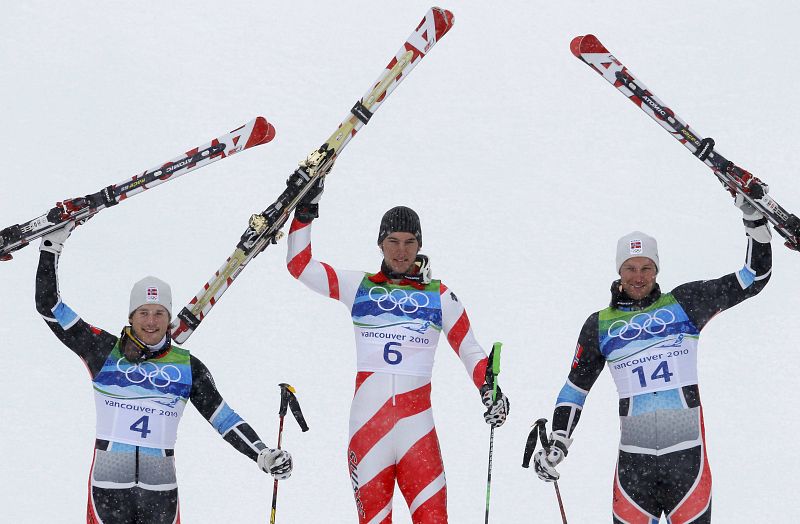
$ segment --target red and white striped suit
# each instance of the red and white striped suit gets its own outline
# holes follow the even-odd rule
[[[473,335],[466,311],[457,298],[446,286],[437,281],[425,286],[409,282],[391,282],[381,273],[371,275],[361,271],[342,271],[313,259],[311,249],[311,226],[295,219],[291,225],[288,241],[287,265],[291,274],[314,291],[342,302],[351,312],[355,330],[357,354],[357,375],[350,415],[348,462],[360,524],[387,524],[392,522],[392,497],[396,480],[405,498],[415,524],[447,523],[445,476],[430,401],[432,363],[440,329],[445,332],[449,341],[477,388],[484,383],[487,360],[486,354]]]

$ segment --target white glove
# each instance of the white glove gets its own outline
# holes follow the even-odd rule
[[[484,414],[485,421],[493,427],[498,427],[503,425],[510,409],[510,403],[508,399],[502,392],[498,385],[494,402],[492,400],[493,390],[488,384],[484,384],[481,388],[482,402],[488,408]]]
[[[265,448],[259,452],[257,459],[257,464],[261,470],[272,475],[276,480],[285,480],[290,477],[293,469],[292,457],[287,451],[276,449]]]
[[[568,449],[572,442],[572,439],[568,438],[563,430],[559,430],[550,433],[549,439],[551,443],[549,449],[541,449],[536,452],[534,458],[534,468],[539,478],[544,481],[551,482],[558,480],[560,476],[555,467],[562,462],[568,453]]]
[[[41,239],[39,250],[42,251],[46,251],[59,256],[63,248],[63,245],[69,237],[76,226],[75,221],[68,221],[66,225],[43,236]]]
[[[735,205],[743,212],[743,220],[745,227],[746,233],[759,243],[769,243],[771,240],[771,232],[768,225],[768,222],[762,213],[760,212],[746,200],[742,194],[737,193],[735,200]],[[764,185],[765,193],[768,191],[768,186]]]

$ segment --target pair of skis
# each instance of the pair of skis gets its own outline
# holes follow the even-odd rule
[[[27,246],[30,242],[62,227],[68,222],[73,221],[81,224],[105,208],[114,206],[130,197],[239,152],[271,141],[275,135],[275,128],[263,117],[259,116],[246,124],[203,145],[194,148],[156,167],[83,197],[71,198],[58,203],[45,214],[20,224],[15,224],[0,231],[0,260],[10,260],[13,252]]]
[[[343,121],[324,143],[310,154],[288,178],[286,190],[262,212],[252,216],[234,251],[216,273],[178,314],[170,327],[172,339],[178,343],[185,342],[249,262],[281,236],[281,229],[305,194],[328,173],[339,154],[388,97],[454,24],[454,15],[449,11],[434,6],[427,13],[362,98],[357,101]],[[100,211],[138,193],[242,150],[268,142],[275,136],[275,128],[261,116],[246,125],[142,174],[93,194],[60,202],[47,213],[25,223],[11,226],[0,231],[0,260],[10,260],[12,252],[22,248],[33,240],[62,227],[69,221],[83,222]]]
[[[660,100],[618,60],[607,49],[595,35],[576,36],[571,42],[570,47],[573,54],[597,72],[666,130],[695,156],[707,165],[727,190],[733,194],[740,194],[768,220],[785,240],[785,245],[794,250],[800,250],[800,219],[786,210],[765,191],[762,183],[747,171],[726,158],[716,150],[714,140],[708,137],[703,137],[693,129]]]

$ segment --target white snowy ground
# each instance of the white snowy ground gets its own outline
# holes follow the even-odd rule
[[[716,277],[741,268],[745,243],[739,213],[706,167],[568,51],[571,37],[593,32],[662,99],[700,132],[714,137],[722,153],[766,180],[782,205],[799,213],[795,32],[800,6],[787,0],[765,3],[727,1],[665,3],[570,1],[449,2],[457,24],[396,91],[343,154],[329,180],[313,238],[316,256],[340,268],[376,270],[379,262],[375,241],[380,214],[393,205],[407,204],[419,211],[434,270],[467,304],[476,334],[488,349],[494,339],[505,342],[500,382],[513,403],[509,422],[496,432],[491,517],[497,523],[560,522],[553,489],[519,466],[531,421],[550,414],[569,367],[578,331],[587,315],[607,304],[616,238],[636,228],[659,238],[664,290],[690,280]],[[61,261],[61,294],[86,320],[115,333],[124,323],[130,285],[148,273],[171,282],[177,311],[231,253],[250,215],[271,203],[298,161],[324,141],[430,7],[429,2],[303,1],[52,2],[37,0],[5,4],[0,22],[0,174],[0,227],[33,218],[63,198],[83,195],[142,171],[262,114],[276,125],[274,142],[201,170],[101,214],[72,234]],[[186,346],[210,367],[225,398],[268,441],[276,441],[279,381],[294,384],[312,429],[304,435],[290,422],[283,441],[297,461],[293,478],[281,484],[277,519],[282,523],[355,522],[344,454],[354,375],[354,347],[346,309],[303,288],[284,269],[284,241],[255,259]],[[796,334],[800,257],[775,241],[774,278],[762,295],[718,317],[702,334],[700,369],[710,460],[714,471],[714,520],[725,523],[796,522],[799,424],[791,394],[797,375]],[[3,427],[0,433],[0,521],[20,523],[82,522],[95,425],[91,390],[84,365],[52,336],[33,308],[37,248],[30,246],[0,266]],[[265,522],[272,481],[220,439],[192,407],[180,427],[177,455],[183,522]],[[448,480],[451,523],[483,522],[488,434],[477,394],[448,346],[442,343],[434,373],[433,401]],[[616,392],[606,372],[592,390],[560,483],[571,524],[609,522],[617,433]],[[411,522],[400,494],[395,498],[395,523]]]

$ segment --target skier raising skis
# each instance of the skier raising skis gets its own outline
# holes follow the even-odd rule
[[[146,277],[134,285],[130,295],[129,323],[118,337],[89,325],[61,300],[56,269],[63,246],[76,224],[71,223],[42,237],[36,281],[36,307],[50,328],[60,340],[83,360],[91,376],[96,406],[96,444],[90,473],[87,518],[88,524],[164,524],[180,522],[177,485],[173,449],[177,436],[177,427],[188,399],[229,444],[258,464],[261,469],[279,479],[289,478],[292,470],[292,459],[288,452],[268,448],[249,425],[235,413],[218,392],[211,374],[204,364],[187,350],[172,345],[167,332],[171,315],[171,293],[169,285],[154,277]]]
[[[381,269],[376,274],[339,270],[312,258],[311,229],[324,179],[320,180],[296,209],[288,238],[287,266],[291,274],[312,290],[341,302],[351,311],[357,349],[357,372],[350,414],[350,432],[347,458],[360,523],[391,523],[395,480],[407,501],[414,524],[447,523],[445,475],[430,402],[432,366],[440,331],[444,330],[449,341],[481,395],[486,410],[485,421],[495,427],[504,424],[509,408],[509,401],[499,388],[493,404],[491,386],[485,382],[487,356],[474,337],[466,311],[454,293],[438,280],[431,280],[427,256],[418,254],[423,240],[419,218],[413,210],[401,206],[390,209],[382,218],[377,242],[383,254]]]
[[[535,469],[541,480],[554,481],[560,477],[555,468],[566,456],[587,395],[606,363],[618,389],[621,436],[613,490],[613,523],[657,523],[663,512],[670,524],[709,523],[711,519],[711,475],[706,453],[703,418],[697,379],[697,347],[700,332],[715,315],[759,293],[770,279],[772,261],[771,234],[764,217],[739,195],[735,204],[743,211],[747,242],[745,264],[742,269],[717,279],[687,283],[663,294],[655,280],[661,267],[655,238],[637,231],[621,237],[617,243],[616,265],[620,278],[611,284],[611,306],[589,316],[581,330],[568,378],[556,401],[549,450],[539,450],[535,456]]]

